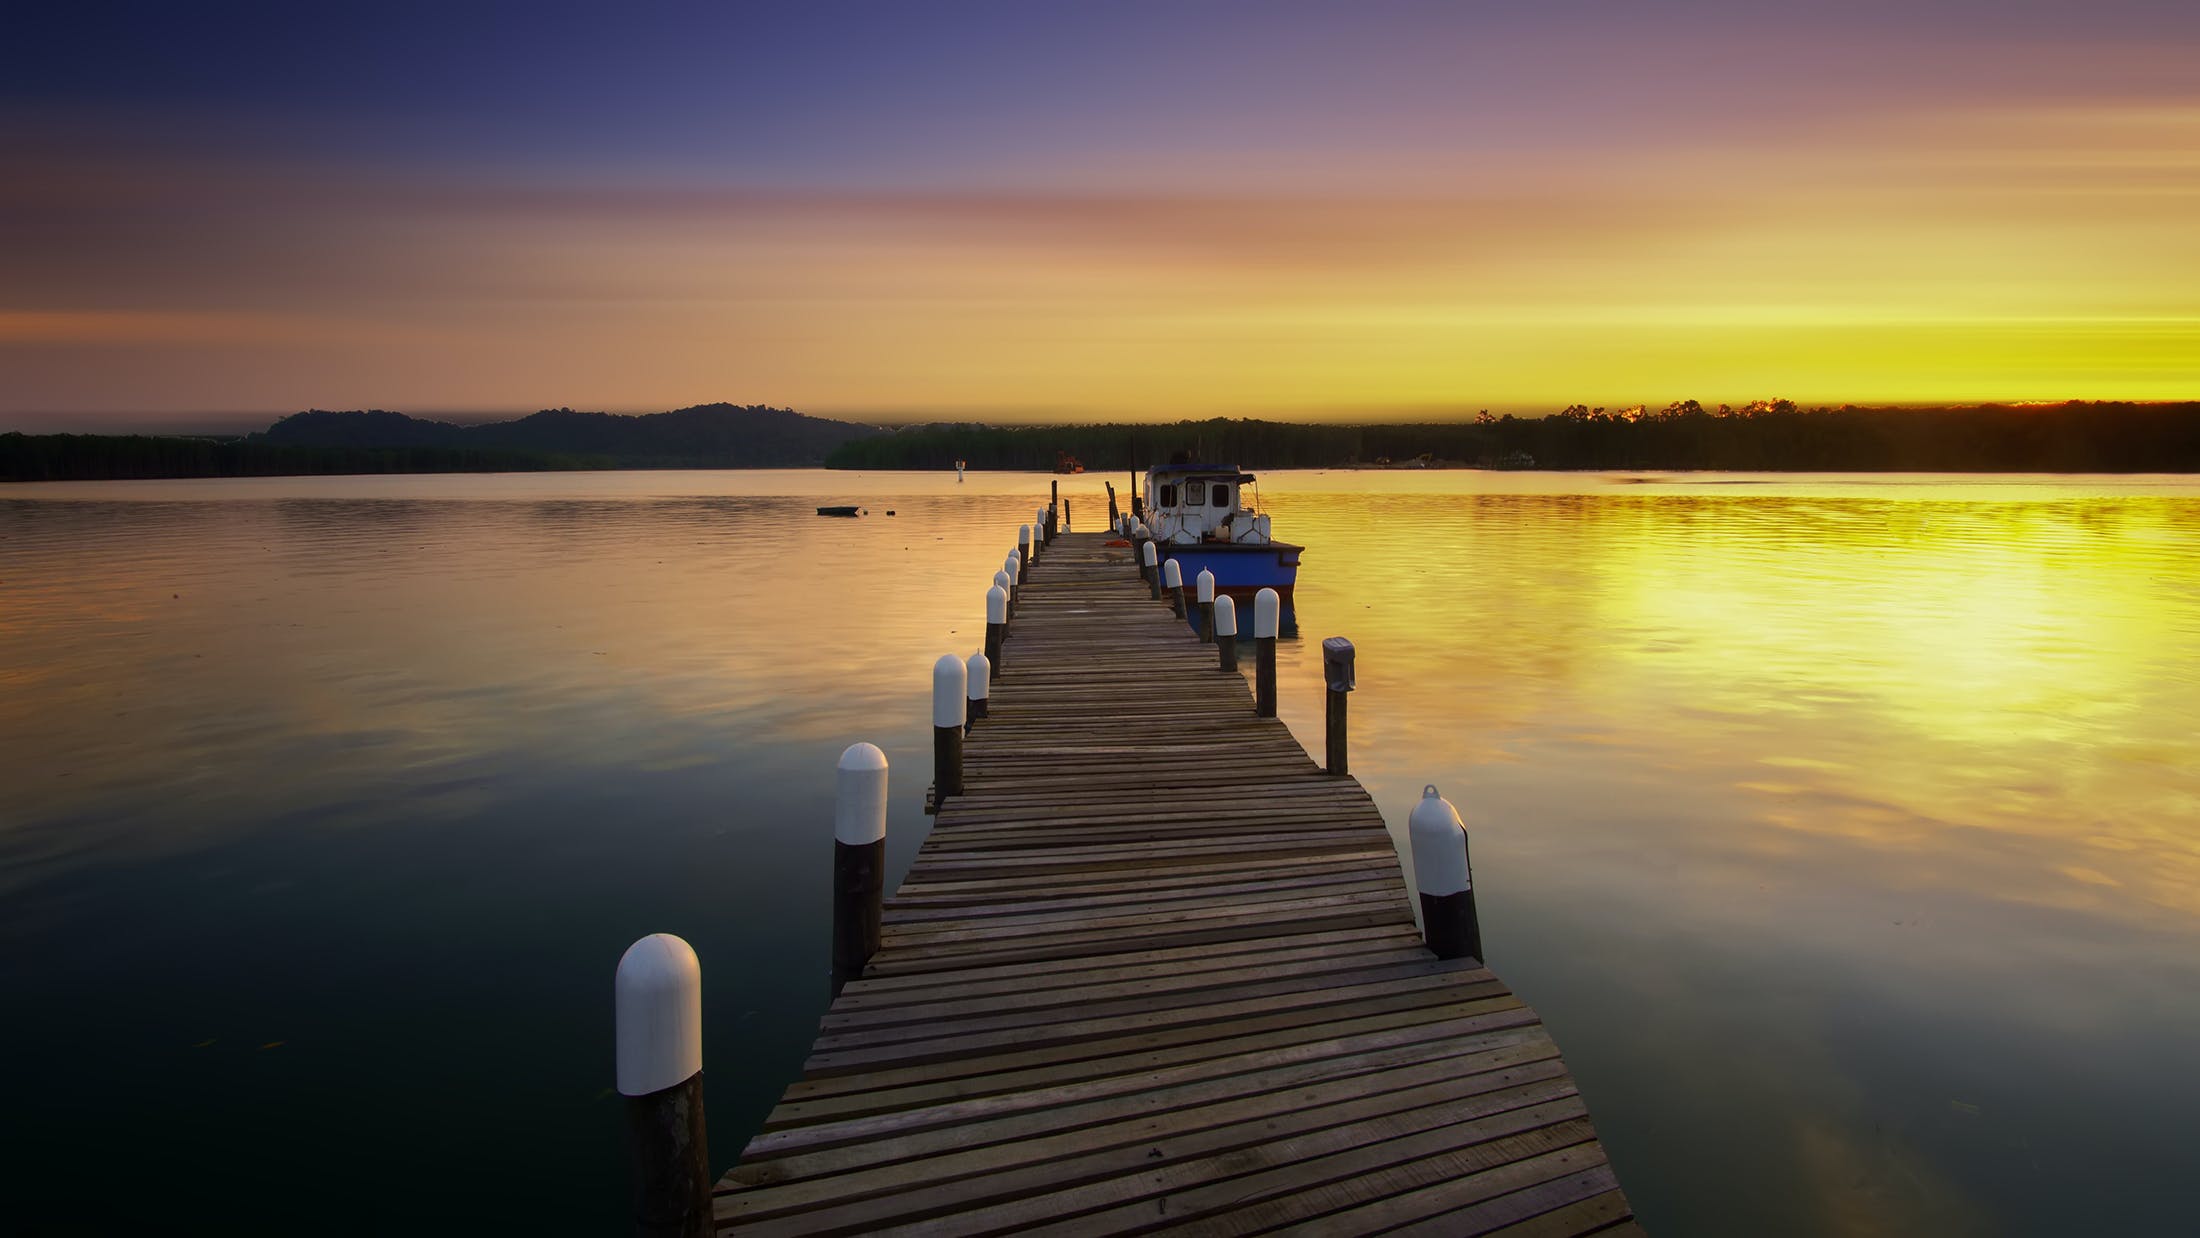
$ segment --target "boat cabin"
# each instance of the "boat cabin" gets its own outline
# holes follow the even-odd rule
[[[1255,513],[1249,489],[1256,479],[1232,466],[1202,465],[1169,465],[1149,469],[1144,476],[1143,495],[1144,520],[1158,541],[1170,544],[1220,543],[1264,544],[1270,541],[1268,516]]]

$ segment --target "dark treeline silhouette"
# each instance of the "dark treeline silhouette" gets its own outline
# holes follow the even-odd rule
[[[1854,407],[1802,409],[1787,400],[1709,409],[1688,400],[1659,409],[1571,407],[1547,417],[1489,416],[1448,423],[1342,425],[1218,419],[1172,423],[1002,427],[968,424],[915,426],[843,444],[828,457],[828,468],[948,469],[959,459],[978,469],[1052,470],[1062,453],[1097,471],[1142,467],[1184,451],[1208,461],[1256,467],[1322,467],[1413,462],[1555,469],[1683,469],[1809,471],[1919,471],[2200,472],[2200,403],[2152,404],[2074,402],[2053,406],[1921,408]]]
[[[949,469],[959,459],[978,469],[1050,470],[1065,453],[1094,470],[1140,467],[1184,452],[1253,468],[1429,463],[1558,469],[1682,469],[1823,471],[2200,472],[2200,404],[2085,403],[2016,407],[1802,409],[1784,400],[1709,409],[1685,400],[1660,409],[1571,407],[1546,417],[1481,416],[1462,422],[1349,425],[1218,419],[1174,423],[1004,427],[970,424],[913,426],[890,432],[768,408],[717,404],[640,417],[550,409],[516,421],[463,426],[381,411],[300,413],[246,438],[0,434],[0,481],[306,474],[815,466],[881,469]]]
[[[186,436],[0,435],[0,480],[27,481],[372,473],[524,471],[571,469],[785,467],[818,466],[834,447],[878,430],[767,407],[713,404],[642,416],[547,410],[510,422],[458,425],[379,410],[336,412],[313,410],[284,418],[264,432],[237,439]]]
[[[717,403],[646,415],[577,412],[569,408],[546,410],[512,421],[463,425],[419,419],[392,412],[305,412],[286,417],[255,438],[273,444],[331,447],[458,447],[601,457],[619,460],[619,467],[756,467],[817,466],[836,446],[879,432],[871,427],[812,417],[785,409]]]

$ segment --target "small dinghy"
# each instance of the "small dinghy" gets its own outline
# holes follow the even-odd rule
[[[855,517],[861,515],[861,509],[857,506],[821,506],[815,509],[818,516],[845,517]]]

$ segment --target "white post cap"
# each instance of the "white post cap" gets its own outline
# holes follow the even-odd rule
[[[965,721],[967,668],[963,659],[951,654],[944,654],[936,661],[933,674],[933,721],[935,727],[962,727]]]
[[[1203,603],[1213,602],[1215,598],[1215,579],[1210,569],[1203,568],[1196,578],[1197,600]]]
[[[643,937],[631,945],[618,964],[615,976],[616,1087],[623,1096],[645,1096],[683,1083],[701,1071],[700,967],[694,949],[679,936],[660,933]]]
[[[845,749],[837,764],[834,832],[836,841],[851,845],[865,845],[883,840],[886,832],[888,761],[882,750],[869,743],[857,743]]]
[[[1142,522],[1135,524],[1134,531],[1135,536],[1142,538],[1146,538],[1150,536],[1149,528]]]
[[[1004,570],[1014,579],[1023,557],[1017,550],[1012,550],[1004,557]]]
[[[988,591],[986,597],[986,622],[990,624],[1001,624],[1007,622],[1008,589],[1003,583],[996,583]],[[1002,574],[997,574],[995,578],[998,582]]]
[[[1142,543],[1141,553],[1144,566],[1149,567],[1155,566],[1157,561],[1157,552],[1155,544],[1150,540]]]
[[[1182,588],[1182,578],[1180,565],[1177,559],[1171,557],[1163,566],[1163,582],[1166,588],[1177,589]]]
[[[1440,796],[1435,785],[1428,785],[1409,817],[1409,836],[1418,893],[1435,896],[1456,894],[1471,888],[1465,827],[1454,806]]]
[[[1014,581],[1005,568],[994,574],[992,584],[1006,591],[1013,588]]]
[[[1229,595],[1219,595],[1214,600],[1214,622],[1215,632],[1218,637],[1236,637],[1237,629],[1234,600]]]
[[[966,659],[967,684],[966,695],[968,701],[981,701],[989,698],[990,662],[983,651],[975,652]]]
[[[1262,588],[1255,595],[1254,634],[1256,638],[1277,637],[1280,618],[1280,595],[1272,588]]]
[[[1033,538],[1032,526],[1028,524],[1019,525],[1018,542],[1020,548],[1026,548],[1031,545]]]

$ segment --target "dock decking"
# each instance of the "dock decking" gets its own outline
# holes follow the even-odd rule
[[[1324,775],[1279,720],[1256,718],[1246,678],[1217,670],[1215,652],[1148,595],[1124,552],[1097,534],[1063,534],[1032,564],[991,690],[990,712],[965,741],[966,792],[943,805],[906,881],[887,901],[882,948],[828,1010],[805,1070],[715,1190],[721,1233],[1093,1234],[1160,1231],[1557,1235],[1638,1232],[1573,1082],[1539,1017],[1475,960],[1438,961],[1423,947],[1392,838],[1358,782]]]

